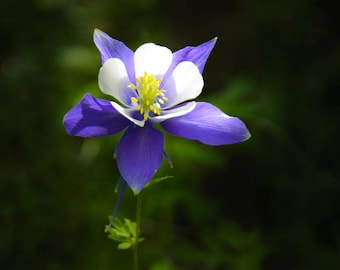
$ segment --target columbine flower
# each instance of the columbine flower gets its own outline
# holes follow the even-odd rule
[[[96,29],[94,33],[94,41],[101,54],[102,60],[102,66],[99,72],[99,86],[102,92],[112,96],[116,101],[110,101],[95,98],[88,94],[73,108],[64,116],[64,124],[67,132],[72,135],[84,137],[95,137],[111,135],[126,129],[115,151],[119,170],[122,178],[126,181],[135,194],[138,194],[153,177],[161,164],[164,153],[164,141],[163,134],[152,126],[159,124],[170,134],[198,141],[210,145],[217,145],[230,144],[246,140],[251,136],[242,121],[237,118],[228,116],[214,106],[208,103],[191,101],[201,93],[203,86],[202,72],[207,59],[217,39],[213,39],[196,47],[186,47],[173,53],[168,48],[150,43],[143,44],[134,52],[123,43],[110,37],[102,31]]]

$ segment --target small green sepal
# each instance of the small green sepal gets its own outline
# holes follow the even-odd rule
[[[146,188],[152,185],[163,181],[174,177],[175,176],[164,176],[162,177],[154,178],[148,182],[145,186],[145,188]]]

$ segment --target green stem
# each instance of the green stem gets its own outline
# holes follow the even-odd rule
[[[138,270],[139,269],[138,264],[138,245],[139,245],[138,241],[140,234],[141,215],[142,205],[142,195],[143,191],[141,191],[137,196],[136,215],[136,240],[135,244],[133,248],[133,254],[134,266],[134,270]]]

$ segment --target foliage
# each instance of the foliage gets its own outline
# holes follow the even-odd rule
[[[126,249],[133,248],[135,244],[136,241],[141,242],[145,239],[144,238],[140,238],[136,239],[137,238],[136,233],[136,222],[134,222],[126,218],[125,217],[123,222],[118,218],[116,217],[113,222],[111,227],[104,230],[108,233],[108,237],[113,240],[119,242],[118,249]]]

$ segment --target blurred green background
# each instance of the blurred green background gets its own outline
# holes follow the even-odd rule
[[[254,0],[229,1],[157,0],[82,0],[77,1],[55,0],[2,0],[0,4],[1,58],[0,83],[1,155],[0,270],[23,269],[98,269],[132,269],[131,251],[118,251],[115,243],[108,239],[103,229],[118,197],[113,188],[119,176],[112,153],[121,134],[111,137],[86,140],[66,135],[62,123],[63,116],[87,91],[97,97],[104,97],[97,87],[97,76],[101,58],[92,41],[93,29],[98,28],[123,41],[134,50],[144,42],[150,41],[167,46],[174,51],[188,45],[197,45],[216,36],[218,40],[204,70],[205,88],[199,99],[209,101],[227,113],[243,119],[253,135],[249,141],[231,146],[211,147],[192,141],[166,136],[166,150],[171,157],[175,167],[171,170],[165,160],[157,176],[171,175],[175,177],[146,189],[144,195],[142,233],[147,240],[140,245],[141,269],[164,270],[180,269],[281,270],[340,269],[340,162],[339,132],[340,46],[338,11],[331,1],[288,0],[284,1]],[[135,198],[128,189],[117,216],[134,219]]]

